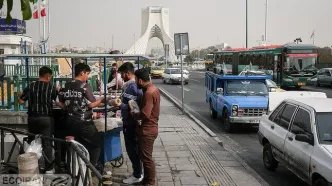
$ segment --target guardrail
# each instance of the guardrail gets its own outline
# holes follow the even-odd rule
[[[49,140],[55,143],[56,149],[56,153],[55,160],[52,162],[46,158],[45,160],[52,164],[58,164],[58,160],[61,159],[61,151],[66,150],[67,159],[66,157],[65,162],[67,169],[64,173],[68,173],[71,177],[72,181],[71,185],[77,185],[81,181],[85,185],[92,185],[91,171],[95,175],[98,180],[100,186],[103,181],[103,177],[99,172],[90,162],[83,154],[82,151],[78,145],[69,140],[58,139],[44,136],[39,136],[43,140]],[[19,145],[20,151],[22,153],[24,153],[24,148],[23,143],[17,136],[17,134],[34,137],[37,135],[28,132],[16,130],[9,128],[0,126],[1,143],[0,144],[1,152],[1,156],[0,163],[4,168],[8,167],[17,171],[18,173],[18,167],[10,163],[13,153],[17,145]],[[6,160],[4,156],[5,140],[4,142],[5,136],[5,132],[9,133],[13,136],[15,140],[13,144]],[[83,172],[83,168],[81,162],[84,162],[87,168],[85,174]],[[62,149],[62,147],[66,147],[66,149]]]

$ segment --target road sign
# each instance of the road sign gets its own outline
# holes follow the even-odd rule
[[[175,55],[188,55],[190,54],[189,47],[189,42],[188,33],[177,33],[175,34],[174,35],[175,52]]]

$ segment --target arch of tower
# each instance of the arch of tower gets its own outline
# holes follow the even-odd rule
[[[149,7],[142,9],[141,28],[141,36],[136,42],[125,54],[138,54],[145,55],[147,47],[149,40],[155,37],[159,38],[163,44],[163,48],[167,43],[169,46],[169,53],[168,62],[178,62],[177,56],[175,54],[174,41],[170,35],[169,20],[169,9],[161,7]]]

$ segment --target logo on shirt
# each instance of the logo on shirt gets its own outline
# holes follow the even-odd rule
[[[60,94],[61,94],[66,98],[74,98],[72,97],[77,98],[82,98],[82,92],[75,91],[69,90],[65,92],[61,92]]]

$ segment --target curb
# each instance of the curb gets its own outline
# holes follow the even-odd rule
[[[189,116],[189,118],[190,118],[200,126],[204,131],[208,133],[210,137],[212,137],[215,141],[219,142],[217,143],[226,149],[226,150],[230,152],[235,159],[247,170],[248,170],[249,174],[251,174],[258,182],[262,184],[262,186],[270,186],[263,178],[246,163],[237,153],[235,149],[234,149],[223,140],[222,140],[213,132],[207,127],[197,118],[192,114],[185,108],[184,111],[185,114]],[[177,107],[180,109],[182,109],[182,105],[180,102],[173,98],[173,96],[164,89],[160,87],[158,87],[160,91],[161,94],[173,103]]]

